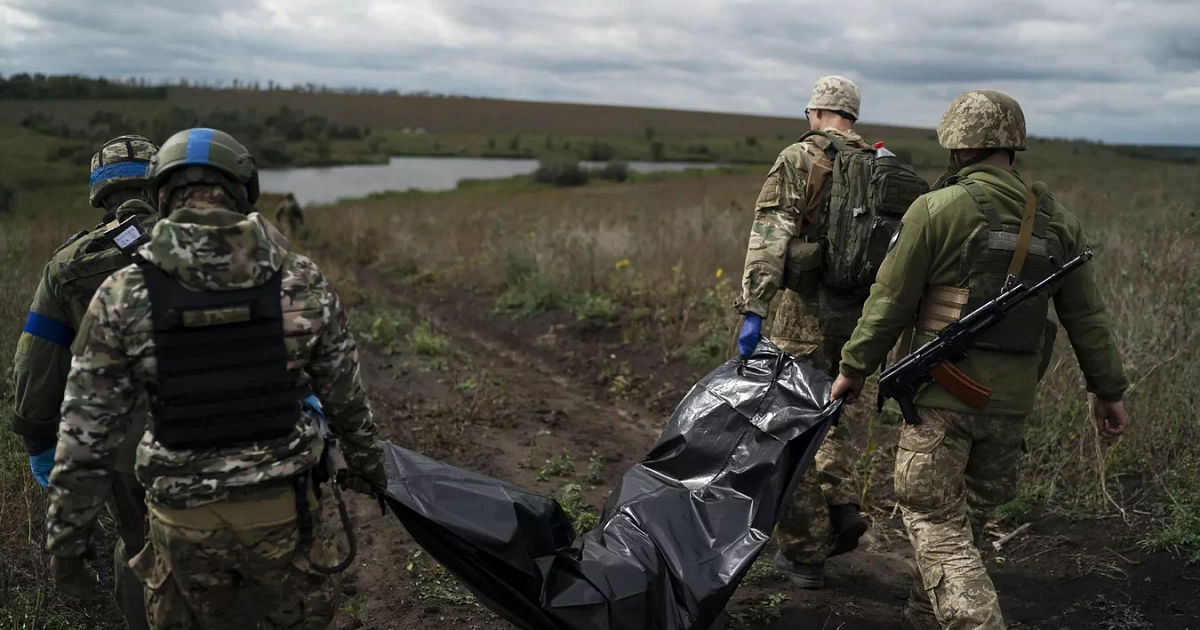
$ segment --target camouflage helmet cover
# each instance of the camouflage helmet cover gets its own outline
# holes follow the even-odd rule
[[[855,83],[846,77],[834,75],[820,77],[816,82],[807,108],[838,111],[847,114],[857,120],[859,116],[861,98],[859,89]]]
[[[102,207],[104,197],[118,190],[141,187],[145,187],[148,165],[158,150],[157,146],[147,138],[137,135],[123,135],[105,142],[97,153],[91,158],[89,184],[89,203],[94,207]]]
[[[176,133],[165,141],[151,162],[148,175],[152,192],[157,199],[159,191],[171,174],[185,167],[200,167],[214,170],[238,184],[245,186],[247,202],[254,204],[259,196],[259,182],[258,171],[252,156],[246,148],[228,133],[210,128],[191,128]],[[230,191],[230,193],[240,197],[240,191]]]
[[[1020,106],[1014,98],[1002,92],[991,90],[972,90],[961,94],[952,101],[940,120],[937,130],[939,145],[946,149],[1010,149],[1018,151],[1026,150],[1027,142],[1025,117]]]

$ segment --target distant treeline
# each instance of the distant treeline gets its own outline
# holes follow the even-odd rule
[[[19,122],[22,127],[46,135],[88,142],[74,149],[60,148],[53,159],[65,159],[85,164],[97,144],[121,134],[138,133],[160,144],[172,134],[191,127],[212,127],[228,132],[245,144],[262,168],[287,166],[292,163],[294,153],[287,148],[289,143],[311,142],[315,144],[318,160],[329,160],[332,140],[359,140],[370,134],[370,128],[332,123],[329,119],[283,106],[274,112],[264,114],[256,111],[215,110],[202,112],[186,108],[172,107],[149,121],[134,121],[115,111],[101,110],[92,115],[85,127],[74,127],[52,115],[34,110]]]
[[[0,98],[20,100],[45,100],[52,99],[75,100],[165,100],[167,96],[167,86],[150,86],[145,79],[131,79],[124,81],[115,81],[103,78],[92,78],[76,75],[62,75],[26,74],[22,73],[6,77],[0,76]]]
[[[302,93],[325,93],[361,95],[405,96],[439,98],[478,98],[467,96],[443,94],[422,90],[405,92],[400,90],[354,87],[334,87],[312,83],[295,83],[290,86],[271,80],[265,82],[234,79],[228,82],[221,80],[210,81],[181,78],[177,81],[150,81],[145,78],[114,79],[79,75],[53,75],[20,73],[6,78],[0,74],[0,99],[27,100],[167,100],[170,87],[212,89],[228,89],[254,91],[278,91],[289,90]]]
[[[1143,146],[1131,145],[1122,145],[1113,147],[1118,153],[1137,158],[1186,164],[1200,164],[1200,147]]]

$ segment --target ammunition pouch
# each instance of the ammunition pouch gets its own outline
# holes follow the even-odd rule
[[[903,347],[898,346],[894,360],[901,358],[912,350],[910,343],[904,342],[905,339],[911,340],[914,332],[918,334],[934,335],[948,324],[958,320],[967,312],[965,308],[969,302],[969,291],[961,288],[941,285],[929,286],[921,301],[914,327],[906,332],[902,339]],[[1038,351],[1041,357],[1037,377],[1039,381],[1043,378],[1052,358],[1058,328],[1054,321],[1047,317],[1038,332]]]
[[[782,281],[783,287],[801,295],[811,294],[817,287],[821,279],[820,270],[823,260],[823,253],[820,243],[806,241],[799,237],[794,237],[788,243]]]
[[[915,326],[917,332],[934,335],[948,324],[960,319],[964,313],[964,307],[969,303],[969,290],[960,288],[942,285],[929,286],[921,302]]]

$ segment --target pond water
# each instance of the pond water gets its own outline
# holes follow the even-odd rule
[[[264,170],[260,172],[260,187],[264,192],[275,193],[292,192],[301,205],[332,203],[342,198],[361,198],[375,192],[415,189],[427,191],[453,190],[461,179],[493,179],[533,173],[538,167],[538,161],[530,159],[457,158],[439,157],[392,157],[386,165],[364,165]],[[628,162],[629,170],[641,173],[665,171],[680,171],[690,168],[716,168],[719,164],[707,163],[658,162]],[[581,166],[591,169],[604,167],[604,163],[580,162]]]

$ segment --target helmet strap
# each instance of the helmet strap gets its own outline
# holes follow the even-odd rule
[[[986,149],[977,149],[955,150],[950,150],[950,157],[952,168],[959,170],[978,164],[988,159],[998,152],[1003,151],[1007,153],[1010,167],[1015,159],[1015,152],[1010,149],[992,148]],[[963,157],[970,154],[969,158]]]

